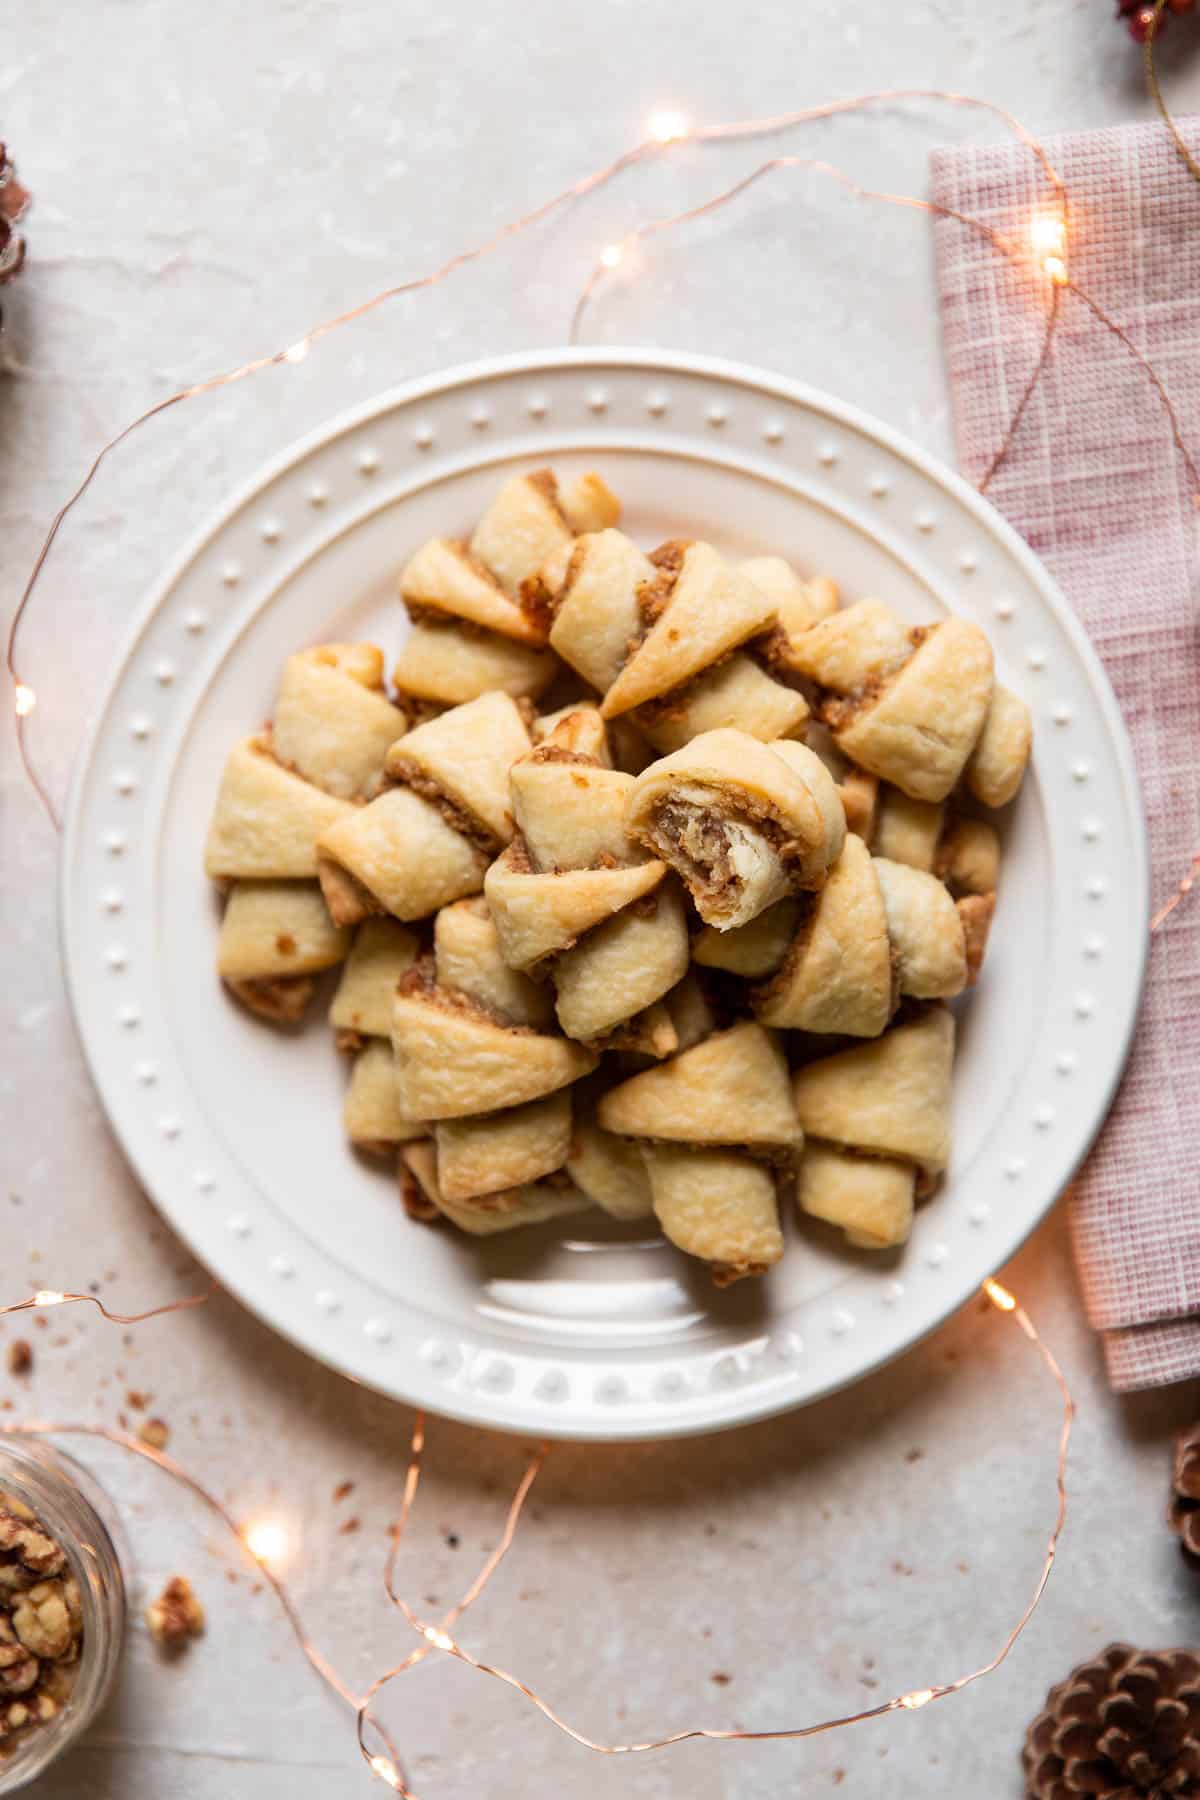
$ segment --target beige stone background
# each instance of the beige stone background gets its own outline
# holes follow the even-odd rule
[[[851,4],[622,0],[591,8],[526,4],[184,0],[26,1],[0,32],[0,125],[37,196],[28,272],[5,299],[13,374],[0,382],[0,610],[8,614],[49,517],[101,439],[179,383],[297,338],[310,320],[470,243],[638,137],[650,108],[670,102],[698,119],[780,110],[879,85],[948,85],[1013,107],[1036,132],[1147,117],[1138,60],[1103,0],[1014,0],[1006,7],[905,0]],[[761,1727],[811,1718],[961,1671],[992,1653],[1034,1580],[1052,1512],[1055,1396],[1019,1336],[973,1305],[922,1347],[849,1393],[779,1421],[689,1444],[554,1449],[517,1551],[464,1634],[475,1649],[519,1669],[596,1736],[631,1736],[697,1722]],[[389,1714],[423,1800],[560,1796],[756,1800],[778,1795],[1018,1796],[1020,1733],[1052,1680],[1114,1636],[1154,1646],[1198,1639],[1197,1592],[1161,1522],[1170,1429],[1192,1413],[1194,1392],[1115,1401],[1083,1322],[1060,1212],[1009,1271],[1067,1366],[1081,1403],[1062,1556],[1042,1611],[1003,1672],[952,1702],[804,1744],[690,1746],[632,1762],[587,1757],[498,1687],[442,1662],[396,1688]],[[761,146],[685,153],[631,177],[433,294],[399,302],[291,370],[171,414],[119,455],[63,535],[25,648],[41,698],[35,744],[60,789],[123,619],[186,533],[261,461],[330,414],[403,378],[484,353],[562,341],[576,290],[599,246],[643,217],[688,204],[759,160]],[[0,1385],[19,1413],[115,1421],[130,1388],[149,1391],[179,1454],[241,1514],[278,1511],[293,1536],[290,1576],[314,1636],[359,1681],[408,1648],[377,1579],[409,1434],[407,1414],[315,1366],[222,1298],[204,1310],[121,1333],[77,1309],[36,1330],[33,1377]],[[857,207],[839,192],[795,173],[660,248],[636,285],[610,284],[590,316],[591,338],[722,352],[817,382],[949,455],[948,418],[926,222]],[[138,1599],[177,1569],[192,1576],[210,1613],[208,1637],[168,1669],[135,1627],[116,1699],[85,1745],[39,1786],[43,1800],[322,1800],[379,1792],[356,1761],[350,1725],[301,1660],[278,1613],[203,1514],[152,1470],[105,1449],[85,1450],[124,1518]],[[0,1133],[3,1296],[96,1282],[113,1306],[139,1307],[195,1286],[199,1274],[139,1190],[106,1128],[75,1043],[56,956],[53,838],[19,776],[4,734]],[[429,1606],[453,1596],[495,1537],[524,1453],[514,1442],[434,1422],[427,1482],[403,1571],[406,1588]],[[920,107],[813,128],[804,144],[871,183],[922,191],[929,146],[991,128]],[[1162,64],[1178,110],[1200,107],[1200,22],[1174,28]]]

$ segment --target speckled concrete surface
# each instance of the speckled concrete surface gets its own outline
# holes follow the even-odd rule
[[[1102,0],[1016,0],[1006,9],[878,0],[843,9],[616,0],[589,11],[451,0],[435,11],[407,5],[151,0],[66,8],[32,0],[4,27],[0,124],[38,198],[29,271],[7,301],[14,377],[0,383],[0,606],[8,611],[48,518],[100,438],[180,382],[294,339],[308,320],[450,254],[631,141],[656,103],[708,117],[779,110],[876,85],[948,85],[1013,107],[1037,132],[1147,116],[1137,61]],[[853,1391],[792,1417],[693,1444],[553,1451],[519,1548],[465,1635],[536,1682],[595,1736],[628,1736],[699,1722],[759,1727],[811,1717],[956,1673],[991,1653],[1035,1576],[1052,1510],[1054,1394],[1019,1337],[972,1306],[924,1346]],[[424,1800],[579,1794],[753,1800],[779,1795],[1019,1796],[1019,1735],[1052,1678],[1115,1635],[1157,1645],[1198,1638],[1197,1593],[1161,1524],[1168,1433],[1195,1405],[1194,1393],[1118,1403],[1105,1390],[1057,1217],[1040,1231],[1010,1272],[1067,1365],[1081,1401],[1067,1538],[1044,1609],[1000,1675],[950,1703],[802,1745],[693,1745],[635,1762],[587,1758],[496,1687],[456,1667],[428,1667],[395,1691],[391,1717]],[[435,294],[399,302],[291,370],[161,420],[105,474],[63,538],[25,648],[40,696],[37,747],[59,787],[121,621],[186,532],[262,459],[329,414],[402,378],[484,353],[563,340],[575,292],[598,247],[643,216],[687,205],[762,156],[746,145],[638,172]],[[114,1420],[130,1387],[151,1391],[179,1452],[243,1514],[271,1507],[290,1521],[295,1587],[316,1636],[360,1680],[408,1648],[377,1586],[386,1523],[395,1513],[407,1416],[314,1366],[224,1300],[202,1311],[121,1333],[73,1312],[34,1332],[36,1370],[13,1404],[47,1415]],[[611,284],[589,318],[592,339],[689,347],[761,362],[860,402],[942,454],[950,451],[928,235],[922,220],[860,209],[815,179],[792,173],[657,253],[637,285]],[[124,1515],[141,1591],[178,1569],[193,1576],[212,1619],[207,1640],[167,1671],[136,1632],[117,1699],[86,1745],[39,1785],[44,1800],[310,1800],[375,1791],[355,1760],[350,1725],[303,1666],[267,1594],[256,1595],[201,1511],[113,1452],[88,1451]],[[54,844],[4,744],[4,1297],[46,1280],[138,1306],[196,1281],[188,1258],[138,1191],[104,1125],[73,1038],[55,955]],[[453,1594],[496,1535],[521,1447],[453,1426],[434,1426],[427,1486],[403,1574],[407,1589],[430,1605]],[[870,182],[921,191],[929,145],[991,129],[960,115],[892,111],[813,129],[805,144]],[[1200,30],[1180,24],[1162,60],[1179,110],[1200,106]]]

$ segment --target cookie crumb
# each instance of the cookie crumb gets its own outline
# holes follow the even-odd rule
[[[359,1531],[361,1527],[361,1520],[356,1516],[352,1515],[343,1521],[339,1528],[339,1535],[350,1535]]]
[[[184,1647],[190,1639],[203,1633],[205,1626],[204,1610],[187,1579],[177,1575],[167,1582],[161,1594],[146,1609],[146,1621],[153,1639],[164,1650],[174,1652]]]
[[[169,1427],[162,1418],[152,1417],[140,1423],[137,1434],[141,1442],[151,1448],[160,1451],[166,1448],[170,1435]]]
[[[333,1490],[332,1499],[334,1503],[342,1502],[353,1491],[355,1484],[352,1480],[343,1480]]]
[[[720,1670],[712,1673],[710,1678],[713,1683],[719,1686],[726,1686],[730,1684],[732,1680],[731,1674]]]
[[[11,1343],[8,1350],[8,1366],[10,1374],[17,1376],[25,1376],[33,1369],[33,1347],[25,1338],[18,1338]]]

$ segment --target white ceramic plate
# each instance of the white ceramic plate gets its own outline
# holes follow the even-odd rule
[[[648,1438],[712,1428],[791,1407],[853,1380],[929,1331],[1008,1258],[1062,1189],[1102,1121],[1120,1073],[1138,1005],[1147,937],[1148,883],[1143,821],[1129,745],[1108,682],[1066,603],[1030,551],[970,487],[882,426],[830,399],[752,370],[667,353],[576,351],[496,360],[402,390],[332,424],[276,462],[196,539],[150,601],[122,658],[77,771],[62,848],[62,913],[66,968],[82,1039],[112,1124],[150,1194],[201,1259],[253,1310],[314,1355],[380,1390],[483,1425],[571,1437]],[[963,1011],[955,1084],[955,1153],[948,1179],[898,1256],[859,1255],[805,1229],[769,1278],[716,1293],[703,1273],[652,1236],[591,1217],[482,1242],[408,1222],[390,1176],[356,1160],[340,1136],[343,1065],[321,1020],[292,1042],[255,1022],[226,997],[213,973],[217,903],[200,870],[203,837],[227,747],[269,713],[283,657],[308,641],[370,637],[394,653],[406,630],[394,583],[403,558],[429,534],[466,531],[504,473],[551,459],[560,470],[596,465],[627,503],[625,526],[642,542],[700,534],[739,554],[775,550],[804,570],[832,572],[850,598],[879,593],[916,621],[954,607],[989,630],[1002,678],[1029,699],[1037,723],[1033,767],[1008,825],[1000,904],[983,980]]]

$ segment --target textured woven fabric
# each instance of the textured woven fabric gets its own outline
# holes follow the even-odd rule
[[[1151,836],[1154,911],[1169,900],[1200,846],[1200,608],[1196,591],[1197,503],[1160,397],[1132,353],[1066,289],[1052,353],[988,495],[1048,564],[1079,614],[1105,663],[1133,741]],[[1128,1070],[1108,1122],[1071,1194],[1072,1235],[1089,1319],[1103,1333],[1110,1379],[1118,1390],[1165,1384],[1200,1373],[1200,882],[1153,937],[1146,997]],[[1046,145],[1070,195],[1070,275],[1123,327],[1159,373],[1174,403],[1188,448],[1200,459],[1200,192],[1162,126],[1155,124],[1058,137]],[[943,217],[934,226],[945,345],[961,466],[977,482],[992,460],[1040,352],[1050,288],[1041,272],[1018,269],[969,226]],[[1016,145],[939,151],[932,165],[932,199],[1029,243],[1030,221],[1054,199],[1047,178],[1028,148]],[[1182,124],[1189,145],[1200,151],[1200,120]]]

